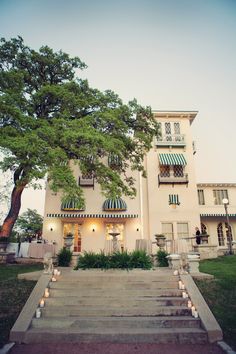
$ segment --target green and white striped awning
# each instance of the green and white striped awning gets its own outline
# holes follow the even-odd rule
[[[138,214],[99,214],[81,214],[75,213],[63,214],[59,213],[59,214],[50,213],[46,215],[49,218],[129,218],[127,219],[134,218],[138,218]]]
[[[222,214],[218,213],[216,214],[200,214],[200,217],[225,217],[226,219],[226,214]],[[228,214],[229,217],[236,217],[236,214]]]
[[[183,154],[179,154],[173,153],[174,154],[168,153],[160,153],[159,156],[159,160],[161,165],[179,165],[183,166],[187,165],[186,159],[185,158]]]
[[[84,211],[85,209],[84,203],[78,198],[67,198],[62,202],[61,206],[61,210],[68,211]]]
[[[170,194],[169,197],[169,205],[180,205],[179,198],[177,194]]]
[[[127,206],[125,202],[120,198],[116,198],[114,199],[106,199],[104,203],[103,204],[103,210],[106,211],[125,211],[127,210]]]

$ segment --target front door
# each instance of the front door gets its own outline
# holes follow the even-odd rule
[[[105,228],[106,241],[107,240],[112,240],[112,236],[108,234],[111,232],[114,232],[114,230],[120,233],[119,234],[117,237],[118,241],[119,241],[122,252],[124,249],[124,223],[106,223]]]
[[[81,252],[81,227],[82,225],[78,223],[64,223],[63,226],[63,237],[65,237],[68,233],[72,233],[74,237],[74,241],[73,239],[74,245],[74,249],[73,247],[74,252]]]

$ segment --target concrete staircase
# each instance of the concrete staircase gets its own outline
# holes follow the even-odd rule
[[[42,317],[38,319],[34,318],[24,336],[24,342],[28,343],[39,342],[102,342],[137,343],[204,343],[208,341],[207,332],[201,328],[201,320],[191,317],[191,311],[187,306],[187,300],[181,297],[182,293],[178,288],[178,276],[173,276],[169,269],[159,270],[151,271],[134,270],[129,272],[116,270],[98,271],[63,271],[57,282],[50,282],[50,297],[46,299],[46,304],[42,311]]]

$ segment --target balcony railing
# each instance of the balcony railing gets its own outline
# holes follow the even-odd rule
[[[80,186],[89,187],[94,187],[94,179],[93,177],[89,178],[87,178],[79,177],[79,184]]]
[[[183,176],[175,176],[173,172],[172,174],[170,171],[169,175],[163,175],[159,174],[158,177],[158,183],[161,184],[188,184],[189,180],[188,179],[188,174],[183,174]]]
[[[185,140],[185,135],[181,134],[169,134],[167,135],[163,135],[157,138],[156,145],[159,146],[177,146],[182,147],[186,145]]]

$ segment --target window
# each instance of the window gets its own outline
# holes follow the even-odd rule
[[[118,236],[117,234],[117,238],[122,251],[123,248],[124,250],[124,223],[108,223],[106,224],[105,225],[105,230],[106,240],[112,240],[113,237],[108,233],[113,232],[114,232],[115,229],[119,234]]]
[[[230,238],[231,240],[232,242],[232,230],[230,225],[227,224],[229,223],[225,223],[226,232],[227,242],[230,242]]]
[[[166,135],[170,135],[171,133],[171,124],[168,122],[166,122],[165,125],[165,133]]]
[[[184,176],[183,167],[182,165],[174,165],[173,168],[174,173],[174,177],[182,177]]]
[[[224,246],[224,238],[223,231],[223,227],[222,223],[219,223],[217,227],[218,242],[219,246]]]
[[[168,223],[162,223],[162,234],[166,236],[165,245],[166,251],[169,253],[173,253],[174,241],[174,234],[173,223]]]
[[[170,166],[166,165],[161,165],[160,168],[160,176],[163,177],[170,177]]]
[[[68,233],[72,233],[74,237],[73,244],[74,242],[74,252],[81,252],[81,225],[77,223],[64,223],[63,226],[63,237],[65,237]]]
[[[188,238],[189,236],[189,232],[188,223],[177,223],[177,230],[178,238]]]
[[[199,205],[205,205],[204,192],[204,190],[200,189],[202,190],[198,190],[198,201]]]
[[[175,122],[174,125],[174,134],[179,135],[180,133],[180,123],[179,122]]]
[[[228,198],[228,191],[226,190],[213,190],[213,194],[214,202],[215,205],[219,205],[223,204],[222,200],[225,198],[229,199]]]
[[[171,223],[162,223],[162,234],[164,234],[165,235],[167,240],[173,240],[173,224]]]
[[[207,234],[207,226],[205,224],[201,223],[201,233],[203,234]]]

